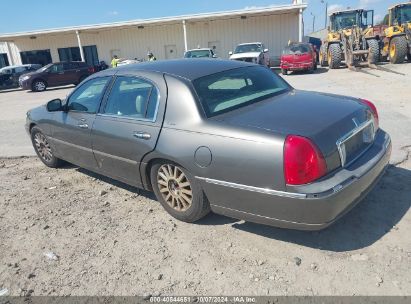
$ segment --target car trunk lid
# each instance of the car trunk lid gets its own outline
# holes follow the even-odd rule
[[[211,119],[234,125],[245,126],[272,131],[286,136],[290,134],[303,136],[312,140],[319,148],[326,160],[328,172],[352,161],[371,144],[367,134],[363,134],[363,131],[353,134],[348,139],[348,134],[362,126],[372,119],[372,115],[369,109],[357,99],[329,94],[293,90],[280,95],[227,113],[216,116]],[[345,148],[345,155],[341,156],[341,148]],[[336,143],[342,141],[339,148]],[[366,132],[370,131],[367,125]]]

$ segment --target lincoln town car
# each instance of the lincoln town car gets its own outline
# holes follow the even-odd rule
[[[55,99],[28,112],[26,127],[38,157],[47,166],[55,168],[67,162],[133,186],[154,192],[159,202],[170,215],[182,221],[194,222],[212,212],[243,220],[292,229],[319,230],[332,224],[362,200],[383,175],[389,161],[391,150],[390,136],[380,128],[377,109],[373,103],[365,99],[296,90],[267,67],[248,62],[205,59],[181,59],[135,64],[107,70],[91,75],[73,90],[65,100]]]

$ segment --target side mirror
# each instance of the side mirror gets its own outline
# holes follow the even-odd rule
[[[51,112],[63,111],[62,99],[55,99],[50,101],[49,101],[46,106],[48,111]]]
[[[232,51],[229,51],[229,54],[230,56],[234,54],[233,53]]]
[[[265,50],[262,52],[266,53],[270,50],[266,49],[263,49]]]
[[[214,54],[213,53],[212,58],[217,58],[217,56],[218,55]]]

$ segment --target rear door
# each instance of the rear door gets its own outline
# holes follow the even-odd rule
[[[93,151],[99,168],[107,175],[132,185],[138,186],[142,184],[139,170],[142,158],[148,153],[154,150],[161,128],[166,97],[166,88],[163,75],[155,73],[136,75],[117,76],[113,83],[110,94],[106,99],[102,111],[96,117],[92,132]]]
[[[78,77],[77,75],[79,70],[79,66],[78,63],[70,62],[66,62],[63,64],[65,77],[64,78],[64,84],[76,84],[78,81]]]

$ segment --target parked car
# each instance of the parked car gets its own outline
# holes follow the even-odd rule
[[[131,64],[140,63],[141,61],[137,59],[122,59],[118,62],[117,67],[118,67]]]
[[[195,49],[186,51],[184,54],[184,58],[217,58],[217,56],[212,49],[208,48],[198,48],[200,49]]]
[[[289,71],[309,71],[311,72],[317,69],[317,56],[316,52],[314,48],[311,44],[307,43],[292,43],[285,47],[282,53],[280,67],[283,75],[287,75]]]
[[[38,92],[46,90],[47,87],[52,87],[73,84],[77,85],[89,76],[94,73],[94,68],[86,64],[88,63],[75,61],[73,62],[61,62],[49,64],[34,72],[23,75],[19,78],[19,84],[22,89],[26,90],[30,90]]]
[[[19,77],[22,75],[38,69],[42,66],[38,64],[24,64],[26,65],[22,65],[8,66],[0,69],[0,89],[6,89],[19,87]]]
[[[253,43],[249,43],[239,44],[234,51],[234,53],[230,51],[229,53],[230,57],[229,60],[237,60],[241,61],[250,62],[262,65],[269,66],[270,64],[269,50],[265,48],[264,44],[260,42],[255,42]]]
[[[28,112],[26,126],[36,152],[43,163],[50,167],[59,167],[63,160],[143,189],[154,191],[158,200],[171,215],[182,221],[193,222],[205,216],[209,211],[245,220],[287,228],[317,230],[328,226],[353,207],[370,191],[382,175],[389,161],[391,149],[390,136],[379,127],[377,109],[371,102],[361,99],[321,93],[296,90],[275,73],[264,67],[249,63],[213,59],[195,60],[180,59],[131,65],[96,73],[81,84],[65,100],[55,99]]]

